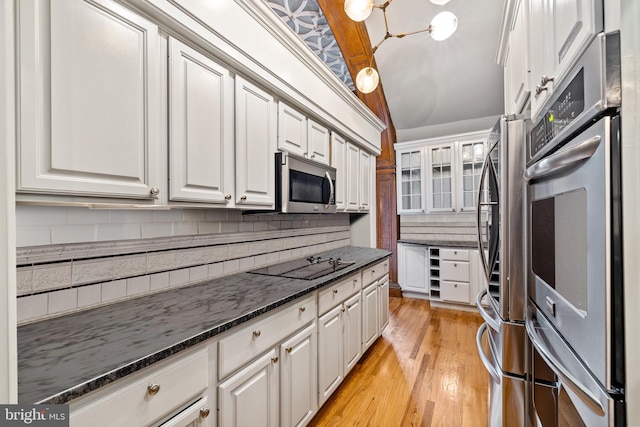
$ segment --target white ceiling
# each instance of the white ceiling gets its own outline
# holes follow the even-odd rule
[[[392,34],[410,32],[428,27],[431,20],[437,13],[448,9],[458,17],[458,29],[450,38],[443,41],[434,41],[427,32],[408,36],[402,39],[392,38],[385,41],[375,53],[375,57],[391,116],[401,141],[401,135],[420,135],[419,129],[450,123],[482,118],[493,118],[503,112],[503,68],[496,63],[496,56],[503,0],[452,0],[443,6],[437,6],[426,0],[395,0],[387,9],[388,28]],[[365,21],[372,45],[376,44],[384,37],[385,29],[382,10],[374,9],[370,17]]]

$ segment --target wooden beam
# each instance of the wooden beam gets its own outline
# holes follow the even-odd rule
[[[356,90],[356,94],[371,111],[387,125],[381,136],[381,153],[376,160],[376,181],[377,225],[377,247],[388,250],[393,252],[390,268],[390,280],[393,284],[397,284],[397,241],[399,234],[399,223],[396,206],[395,165],[395,157],[394,144],[396,140],[396,133],[389,111],[383,88],[382,81],[372,93],[364,94]],[[371,43],[364,22],[354,22],[344,13],[343,1],[329,0],[317,0],[324,14],[344,57],[348,69],[354,81],[358,71],[371,64],[376,67],[375,58],[373,58]]]

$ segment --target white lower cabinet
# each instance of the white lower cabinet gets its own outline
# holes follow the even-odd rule
[[[207,350],[201,350],[186,356],[175,356],[166,362],[159,362],[160,366],[148,368],[129,380],[125,379],[112,383],[95,393],[81,397],[70,404],[70,426],[75,427],[95,425],[120,427],[122,426],[147,425],[164,421],[173,426],[190,425],[187,419],[197,423],[191,425],[204,426],[216,425],[209,422],[216,417],[210,415],[215,409],[210,406],[207,397],[209,385],[209,354]],[[191,402],[197,402],[196,406]]]
[[[362,305],[359,292],[347,300],[344,304],[344,376],[352,369],[362,356]]]
[[[290,339],[280,345],[281,364],[280,369],[280,427],[302,426],[309,422],[318,408],[317,377],[317,330],[316,323],[314,322],[299,332]]]
[[[278,402],[279,380],[279,359],[276,349],[272,349],[223,382],[218,386],[219,412],[219,426],[250,427],[277,427],[279,423],[279,406]]]
[[[390,276],[386,275],[378,281],[378,297],[379,309],[378,313],[379,333],[382,334],[382,332],[389,322],[389,277]]]
[[[422,295],[426,298],[429,294],[429,284],[427,270],[428,247],[424,246],[398,243],[398,281],[403,293],[408,293],[409,296]]]
[[[378,281],[372,283],[362,291],[363,313],[363,351],[366,351],[373,343],[379,335],[378,310],[379,312],[378,289]]]
[[[342,312],[343,308],[340,304],[320,317],[318,323],[318,378],[319,404],[322,405],[327,399],[337,388],[344,378],[344,353]]]

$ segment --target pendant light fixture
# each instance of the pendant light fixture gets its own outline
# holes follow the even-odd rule
[[[457,17],[453,13],[446,11],[440,13],[435,16],[428,27],[423,29],[411,32],[394,34],[390,33],[386,14],[386,10],[393,0],[388,0],[384,3],[380,5],[376,5],[373,0],[345,0],[344,7],[347,16],[354,21],[359,22],[366,20],[375,8],[381,9],[383,13],[386,33],[381,41],[372,47],[372,56],[370,65],[360,70],[356,76],[356,86],[359,91],[366,94],[372,92],[376,88],[379,83],[379,74],[372,66],[373,56],[382,43],[390,38],[402,38],[406,36],[424,32],[428,32],[434,40],[441,41],[447,39],[456,31],[458,23]],[[443,5],[450,0],[429,0],[436,5]]]

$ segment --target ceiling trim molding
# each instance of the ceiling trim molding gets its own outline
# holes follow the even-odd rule
[[[312,52],[309,48],[275,13],[263,0],[236,0],[234,1],[248,13],[293,54],[311,70],[339,96],[356,110],[373,125],[381,131],[385,129],[385,124],[352,93],[346,86],[316,54]]]
[[[510,34],[513,24],[513,20],[518,6],[521,0],[504,0],[503,6],[500,30],[498,41],[498,46],[496,54],[496,60],[497,64],[504,67],[508,51],[509,39]]]
[[[484,139],[488,137],[492,129],[487,129],[443,136],[441,137],[433,137],[415,140],[414,141],[398,142],[395,146],[396,150],[418,148],[435,143],[439,144],[460,141],[466,141],[476,139]]]

